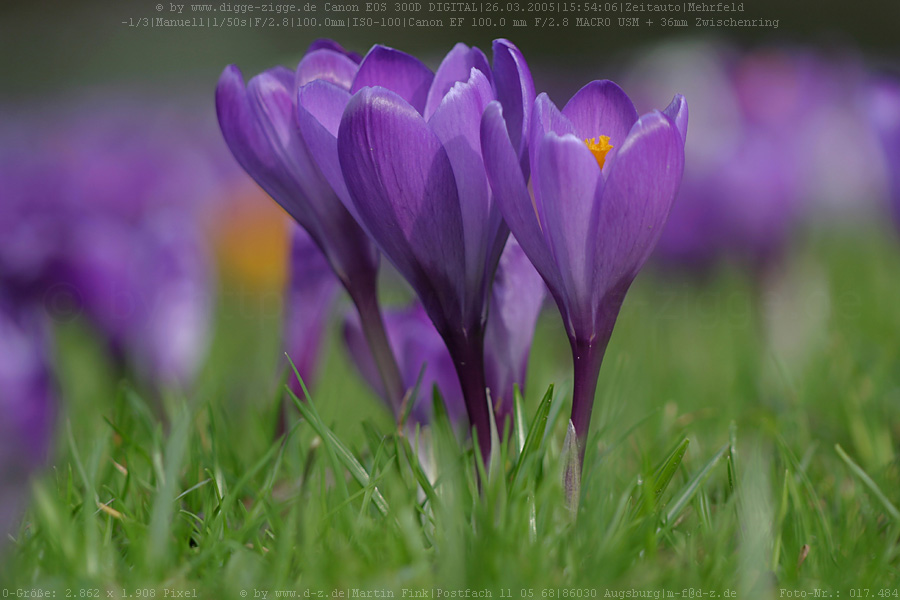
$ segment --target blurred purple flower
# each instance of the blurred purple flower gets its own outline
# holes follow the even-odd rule
[[[427,314],[418,302],[406,308],[386,310],[384,318],[391,346],[397,358],[406,388],[411,391],[416,384],[423,364],[425,368],[417,397],[408,399],[413,403],[410,415],[415,422],[426,423],[430,421],[432,406],[432,391],[435,385],[440,392],[452,422],[460,422],[466,415],[462,392],[452,359],[444,343]],[[370,350],[367,346],[356,314],[349,313],[344,320],[343,334],[349,353],[363,377],[372,388],[387,402]]]
[[[284,348],[309,390],[314,386],[322,348],[322,343],[328,320],[340,283],[321,251],[306,231],[298,226],[292,226],[292,234],[289,283],[286,293],[284,339]],[[296,396],[302,399],[304,394],[298,380],[292,374],[289,378],[289,386]],[[376,367],[374,376],[381,381]]]
[[[900,79],[891,79],[884,77],[870,84],[869,114],[875,129],[879,136],[883,149],[888,172],[890,176],[890,193],[895,217],[900,225]]]
[[[348,207],[379,248],[412,286],[454,358],[471,424],[475,426],[484,459],[488,458],[491,433],[484,372],[484,331],[491,281],[508,233],[486,179],[481,153],[480,120],[486,106],[498,98],[507,100],[511,118],[509,130],[517,160],[523,156],[533,91],[531,76],[519,51],[507,40],[494,41],[494,68],[490,71],[482,51],[457,44],[443,61],[435,75],[413,56],[377,45],[363,59],[338,127],[336,112],[328,118],[337,134],[337,158],[349,192]],[[316,154],[327,157],[331,170],[336,167],[334,150]]]
[[[649,52],[629,68],[628,83],[639,103],[649,106],[652,99],[679,91],[691,98],[694,116],[686,149],[686,164],[683,182],[655,256],[664,262],[704,271],[722,258],[734,260],[760,272],[782,254],[800,217],[820,218],[840,205],[854,204],[841,212],[861,214],[860,207],[878,186],[878,161],[872,152],[874,145],[856,101],[860,72],[849,60],[829,61],[803,50],[761,49],[741,54],[728,46],[696,42],[661,45]],[[849,139],[854,139],[854,153],[834,152]]]
[[[527,365],[537,320],[546,296],[546,286],[514,237],[510,236],[500,259],[493,284],[485,337],[485,363],[486,377],[496,412],[498,426],[502,426],[504,418],[512,416],[514,387],[516,383],[524,396]]]
[[[593,81],[576,93],[561,112],[544,93],[535,101],[529,150],[533,199],[519,165],[498,103],[489,104],[482,122],[482,143],[488,176],[504,218],[524,251],[545,281],[560,310],[572,349],[575,375],[572,418],[583,456],[600,366],[625,293],[657,242],[682,177],[688,106],[678,95],[664,112],[655,111],[639,118],[630,98],[615,84],[608,81]]]
[[[758,269],[781,254],[794,220],[799,189],[794,165],[778,153],[779,139],[760,131],[746,134],[740,147],[724,151],[717,162],[701,175],[692,166],[688,157],[683,181],[668,222],[659,243],[657,255],[668,263],[705,271],[724,256],[730,256]]]
[[[232,64],[223,71],[216,90],[216,108],[223,136],[238,162],[309,234],[322,251],[359,311],[382,376],[396,407],[403,393],[399,372],[390,351],[377,303],[376,288],[378,252],[343,204],[346,188],[340,175],[320,160],[319,154],[328,152],[328,127],[333,124],[326,118],[310,123],[314,130],[301,129],[307,110],[298,111],[298,91],[300,102],[332,115],[333,110],[339,116],[351,85],[357,75],[359,58],[329,40],[320,40],[312,44],[295,71],[282,67],[270,69],[252,78],[246,86],[239,68]]]
[[[48,368],[46,343],[40,314],[26,306],[18,306],[7,297],[0,297],[0,415],[0,529],[0,547],[19,519],[27,497],[30,476],[47,461],[50,449],[56,407],[55,396]]]
[[[203,147],[195,113],[154,109],[124,99],[118,103],[78,106],[69,112],[60,111],[51,122],[35,121],[28,133],[12,131],[0,150],[0,183],[6,192],[0,213],[0,284],[21,303],[41,303],[54,315],[66,319],[83,312],[109,342],[115,353],[145,375],[165,385],[190,381],[205,351],[211,298],[211,273],[204,245],[203,204],[221,184],[214,151]]]
[[[791,137],[801,116],[799,82],[788,77],[785,85],[763,84],[764,77],[759,70],[748,70],[744,80],[744,95],[739,92],[733,65],[736,61],[729,49],[700,43],[665,45],[655,49],[639,60],[630,72],[629,85],[637,92],[632,95],[640,101],[671,93],[676,89],[690,97],[693,109],[690,138],[686,145],[686,163],[683,181],[656,253],[663,261],[704,271],[725,255],[757,265],[763,263],[780,251],[792,222],[800,192],[799,166]]]

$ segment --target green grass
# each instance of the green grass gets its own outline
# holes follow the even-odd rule
[[[210,359],[192,393],[155,393],[147,384],[117,376],[84,326],[76,323],[59,327],[60,381],[66,405],[53,466],[35,481],[32,504],[0,567],[0,588],[59,590],[57,597],[107,596],[164,597],[167,590],[195,592],[200,598],[238,598],[242,592],[290,590],[318,592],[415,589],[492,590],[494,597],[569,598],[637,590],[735,593],[738,598],[778,597],[782,591],[821,590],[841,597],[896,597],[900,585],[900,355],[900,250],[892,236],[811,236],[792,253],[783,279],[795,288],[780,300],[758,295],[739,273],[725,268],[703,283],[686,283],[648,271],[638,279],[625,304],[601,374],[577,515],[570,512],[561,483],[571,380],[568,348],[555,310],[539,322],[524,401],[490,472],[478,478],[470,444],[440,416],[431,430],[402,436],[348,364],[335,334],[326,346],[322,375],[282,441],[271,441],[286,367],[278,352],[278,317],[225,302],[220,308]],[[431,447],[430,464],[421,464],[414,447]],[[762,315],[782,314],[770,327],[761,326]]]

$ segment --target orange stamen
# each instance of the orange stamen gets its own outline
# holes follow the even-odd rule
[[[609,144],[610,137],[602,135],[597,138],[584,139],[584,141],[588,148],[592,153],[601,169],[603,168],[607,153],[613,149],[613,145]]]

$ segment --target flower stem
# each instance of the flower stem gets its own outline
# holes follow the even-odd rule
[[[451,333],[445,339],[459,378],[470,424],[476,431],[483,461],[487,464],[490,458],[492,435],[486,390],[483,339],[483,331],[457,334]]]
[[[571,416],[578,442],[579,452],[579,462],[583,464],[585,449],[600,369],[607,344],[607,340],[595,340],[588,342],[577,341],[572,341],[573,366],[574,370],[573,403]]]
[[[395,417],[399,417],[401,413],[401,405],[406,392],[395,356],[390,346],[375,291],[374,289],[367,293],[351,293],[351,297],[357,309],[362,329],[382,380],[386,396],[389,400]]]

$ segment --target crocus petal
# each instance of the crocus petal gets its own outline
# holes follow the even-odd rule
[[[674,197],[677,192],[684,166],[684,148],[680,133],[670,119],[657,110],[640,118],[635,124],[611,165],[602,200],[598,226],[605,234],[597,238],[595,247],[594,272],[595,290],[599,294],[622,283],[630,283],[653,249],[665,223]],[[596,298],[594,305],[599,306],[603,298]]]
[[[311,389],[315,382],[324,335],[335,296],[339,289],[339,283],[320,249],[305,231],[297,226],[292,226],[292,237],[289,284],[285,296],[284,348],[307,387]],[[299,397],[303,398],[303,391],[296,377],[291,373],[288,378],[292,390]],[[380,378],[376,369],[375,377]]]
[[[437,109],[447,92],[458,82],[464,82],[469,79],[472,68],[478,69],[490,79],[491,73],[488,61],[483,52],[475,46],[471,48],[459,42],[444,58],[435,74],[434,79],[428,92],[424,113],[426,120],[430,119]]]
[[[598,228],[596,214],[600,209],[600,199],[603,188],[603,178],[596,160],[584,142],[572,135],[559,136],[551,131],[542,141],[535,173],[539,175],[540,186],[535,188],[535,195],[540,198],[544,208],[546,225],[545,236],[559,270],[563,287],[559,294],[566,297],[566,326],[571,335],[591,331],[592,276],[595,257],[587,250],[602,235]]]
[[[294,83],[294,74],[288,69],[281,67],[276,67],[253,77],[248,84],[247,89],[251,104],[258,114],[260,124],[269,137],[280,143],[275,145],[276,151],[290,145],[295,131],[293,124],[293,99],[291,93]]]
[[[552,132],[558,135],[575,134],[575,127],[567,117],[562,114],[546,93],[542,93],[535,101],[533,109],[532,124],[528,149],[530,164],[536,166],[539,160],[537,155],[546,134]],[[535,207],[543,229],[546,229],[545,216],[541,196],[535,195]],[[540,171],[536,168],[531,171],[532,189],[540,189]]]
[[[358,64],[362,58],[358,53],[346,50],[340,44],[333,40],[325,38],[314,40],[307,49],[307,54],[322,49],[326,49],[343,54],[354,62]]]
[[[257,121],[269,140],[273,155],[277,158],[274,169],[275,177],[263,177],[260,183],[313,237],[326,253],[339,276],[343,279],[350,270],[359,267],[359,257],[372,258],[372,251],[367,248],[367,240],[352,237],[349,232],[356,233],[353,218],[344,207],[331,184],[333,180],[339,191],[343,192],[327,154],[322,155],[322,164],[329,167],[330,182],[319,168],[300,132],[298,111],[294,110],[289,73],[272,70],[256,76],[248,83],[248,95],[257,114]],[[274,182],[271,188],[265,184]],[[318,137],[310,139],[321,141]]]
[[[546,133],[553,132],[559,135],[571,134],[578,136],[574,125],[557,107],[546,93],[541,93],[535,100],[533,111],[531,135],[530,144],[536,148]]]
[[[323,175],[337,195],[353,215],[354,209],[352,203],[348,201],[349,196],[340,167],[337,148],[337,134],[343,112],[350,98],[350,93],[326,81],[313,81],[298,90],[297,117],[301,133],[309,151]]]
[[[531,127],[530,122],[535,94],[533,78],[525,60],[518,48],[506,39],[497,39],[492,43],[494,81],[497,97],[504,109],[505,119],[509,130],[510,139],[520,159],[524,159],[524,153],[527,134]],[[527,163],[523,162],[524,169],[527,175]]]
[[[392,91],[412,105],[420,114],[424,112],[426,101],[434,76],[432,72],[419,59],[398,50],[379,45],[375,45],[364,58],[350,90],[354,94],[365,87],[380,86]]]
[[[295,219],[322,242],[323,232],[313,230],[322,224],[330,224],[331,220],[323,217],[340,209],[340,203],[334,201],[333,191],[317,169],[300,134],[292,97],[292,76],[289,70],[274,69],[260,74],[249,81],[247,92],[252,106],[256,113],[258,126],[270,142],[270,155],[276,160],[272,168],[276,175],[270,179],[264,175],[260,183]],[[270,181],[275,183],[271,187],[267,185]],[[259,175],[251,171],[255,177]]]
[[[349,90],[358,69],[358,64],[344,54],[331,50],[321,49],[310,52],[304,56],[297,67],[295,84],[298,88],[314,80],[324,80],[334,84],[344,89]]]
[[[467,289],[478,293],[482,287],[478,283],[484,279],[485,261],[489,258],[483,254],[494,249],[488,245],[501,225],[502,217],[493,205],[481,155],[480,126],[481,117],[487,104],[493,101],[493,92],[490,83],[484,73],[473,67],[468,82],[455,84],[446,95],[429,123],[431,129],[443,145],[451,164],[459,195],[465,242],[467,281]]]
[[[485,357],[486,379],[494,400],[499,407],[498,414],[512,414],[514,384],[518,384],[523,394],[528,359],[535,327],[546,293],[544,282],[531,263],[514,237],[510,237],[500,259],[492,288],[490,309],[485,338]]]
[[[583,140],[602,136],[609,136],[614,152],[621,146],[631,128],[638,119],[638,114],[631,100],[617,84],[607,80],[591,82],[583,87],[573,96],[562,110],[563,114],[574,124],[576,135]]]
[[[521,245],[523,250],[552,290],[560,288],[559,273],[543,235],[532,199],[520,168],[518,158],[510,140],[499,102],[492,102],[486,107],[481,126],[482,138],[482,148],[486,171],[497,203],[504,218],[512,233]]]
[[[689,116],[688,105],[684,98],[681,94],[676,94],[671,102],[662,112],[673,121],[682,138],[682,141],[686,141],[687,131]]]
[[[458,287],[464,282],[463,227],[454,175],[446,152],[437,137],[414,108],[394,92],[377,87],[363,89],[350,100],[343,117],[338,136],[338,149],[343,173],[361,224],[418,293],[430,315],[442,314],[449,319],[462,316],[462,307],[455,304],[464,296]]]
[[[390,345],[398,360],[405,388],[411,391],[419,381],[420,371],[425,367],[416,398],[411,399],[413,405],[411,416],[414,421],[424,423],[430,421],[433,387],[438,387],[452,422],[464,422],[466,413],[460,385],[452,359],[444,343],[427,314],[419,304],[414,304],[407,308],[385,311],[384,320]],[[344,322],[343,335],[349,353],[360,372],[372,388],[385,400],[380,379],[356,313],[348,313]]]
[[[220,77],[216,90],[216,106],[219,124],[226,142],[235,157],[244,169],[255,176],[277,168],[277,160],[268,141],[256,121],[256,116],[251,105],[240,69],[234,65],[226,67]],[[268,187],[258,180],[263,187]]]

